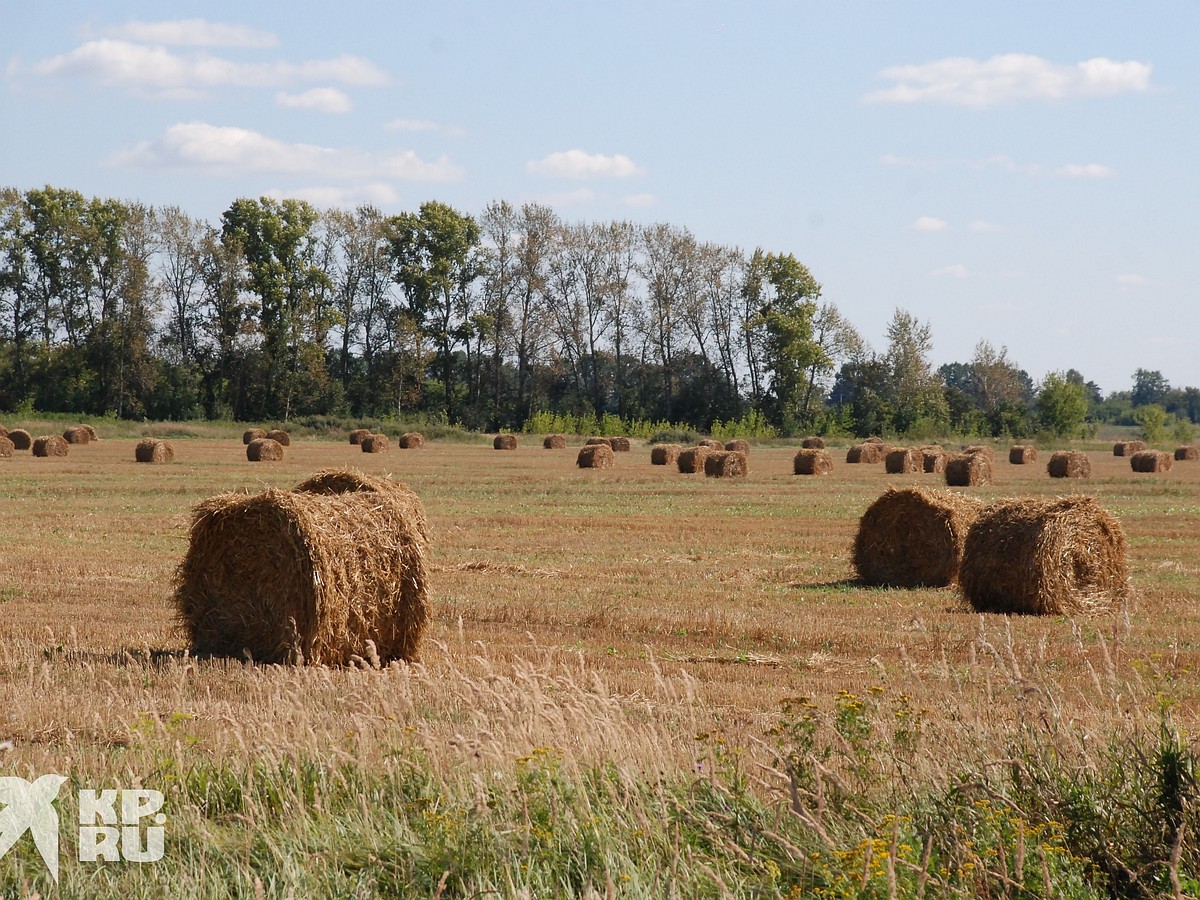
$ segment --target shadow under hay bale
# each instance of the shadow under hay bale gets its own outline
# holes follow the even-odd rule
[[[154,438],[144,438],[135,445],[135,461],[142,463],[167,463],[173,461],[174,455],[173,447],[168,441]]]
[[[816,436],[811,436],[803,439],[801,446],[804,449],[826,449],[826,442],[822,437]]]
[[[833,458],[829,451],[822,448],[803,448],[798,451],[793,460],[793,472],[797,475],[827,475],[833,472]]]
[[[683,449],[676,460],[676,464],[679,472],[687,474],[694,474],[704,472],[706,458],[712,451],[709,446],[703,444],[696,447]]]
[[[282,460],[284,455],[284,448],[279,442],[268,438],[258,438],[250,442],[246,447],[247,459],[253,462]]]
[[[360,445],[362,452],[367,453],[381,453],[388,452],[390,448],[390,443],[386,434],[369,434],[361,440]]]
[[[1108,610],[1122,603],[1129,595],[1125,537],[1119,522],[1090,497],[1074,496],[1050,499],[1036,498],[1001,501],[984,509],[969,530],[963,551],[959,580],[964,597],[975,612],[1067,615]]]
[[[67,457],[69,450],[69,443],[59,435],[40,436],[32,441],[32,455],[36,457]]]
[[[517,439],[515,435],[509,434],[500,434],[495,437],[493,443],[494,450],[515,450],[517,447]]]
[[[992,467],[991,460],[987,454],[979,452],[953,454],[947,459],[944,474],[945,481],[948,486],[975,486],[991,484],[992,479]]]
[[[11,458],[14,453],[15,447],[12,441],[6,436],[0,436],[0,458]]]
[[[664,466],[676,464],[679,455],[682,450],[681,446],[677,444],[661,444],[653,447],[651,451],[651,464]]]
[[[923,457],[915,450],[911,448],[894,448],[888,452],[885,458],[885,471],[889,474],[916,474],[923,471]]]
[[[1049,476],[1053,478],[1089,478],[1091,473],[1091,466],[1089,457],[1082,451],[1056,451],[1051,455],[1047,468]]]
[[[424,446],[425,440],[423,434],[416,432],[409,432],[402,435],[398,440],[398,444],[401,449],[419,449]]]
[[[1011,448],[1009,452],[1009,464],[1019,465],[1030,464],[1037,462],[1038,458],[1038,454],[1035,447],[1028,445],[1016,445]]]
[[[621,436],[614,436],[609,439],[610,446],[614,452],[630,452],[631,448],[631,443],[629,438]]]
[[[927,445],[919,448],[923,472],[933,474],[940,474],[944,473],[948,455],[940,445]]]
[[[245,430],[242,437],[243,444],[248,445],[253,441],[267,438],[267,430],[259,428]]]
[[[1147,449],[1147,444],[1143,441],[1137,440],[1115,442],[1113,449],[1113,455],[1120,457],[1129,457],[1136,453]]]
[[[725,443],[724,448],[725,451],[734,451],[741,452],[748,455],[750,451],[750,445],[746,440],[740,439],[735,439]]]
[[[285,447],[290,446],[291,442],[290,436],[287,431],[280,429],[268,430],[266,437],[277,442]]]
[[[739,451],[722,451],[709,453],[704,462],[704,470],[706,477],[745,477],[748,473],[748,464],[747,455]]]
[[[64,431],[62,436],[69,444],[84,445],[88,444],[91,440],[91,436],[87,429],[77,425],[69,427]]]
[[[1200,459],[1200,451],[1194,446],[1182,446],[1175,449],[1173,458],[1177,461],[1195,461]]]
[[[1173,456],[1164,451],[1150,450],[1144,450],[1134,453],[1130,458],[1132,472],[1147,473],[1166,472],[1171,470],[1173,463]]]
[[[543,441],[543,445],[544,449],[566,449],[567,445],[567,441],[565,435],[559,434],[552,434],[545,437]]]
[[[957,492],[890,488],[873,503],[861,517],[853,551],[853,563],[860,581],[868,585],[903,587],[932,587],[950,585],[957,578],[964,544],[969,527],[983,508],[983,502]]]
[[[598,443],[596,444],[588,444],[581,448],[577,457],[577,468],[611,468],[615,462],[614,452],[608,443]]]
[[[13,444],[15,450],[30,450],[32,446],[32,438],[29,432],[23,429],[15,429],[7,433],[7,437]]]
[[[429,616],[426,564],[428,542],[423,509],[418,498],[401,485],[391,490],[356,490],[340,493],[268,490],[258,495],[224,494],[205,501],[194,508],[188,553],[174,575],[176,615],[197,654],[253,658],[256,662],[349,665],[362,660],[372,663],[415,659]]]
[[[363,439],[373,433],[370,429],[361,428],[359,429],[355,429],[349,432],[349,443],[352,445],[360,445]]]

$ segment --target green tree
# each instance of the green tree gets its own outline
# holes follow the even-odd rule
[[[1168,382],[1159,371],[1139,368],[1135,371],[1132,395],[1132,403],[1136,407],[1152,404],[1163,405],[1170,388]]]
[[[1139,434],[1142,440],[1150,444],[1162,443],[1167,433],[1168,416],[1164,408],[1155,402],[1134,408],[1134,419],[1140,429]]]
[[[1085,420],[1088,409],[1087,393],[1085,387],[1081,382],[1070,379],[1063,373],[1053,372],[1048,374],[1043,381],[1036,400],[1036,407],[1038,420],[1042,426],[1060,437],[1078,434]]]
[[[890,393],[891,425],[900,434],[916,429],[926,432],[944,429],[950,418],[942,382],[929,361],[932,344],[930,327],[902,309],[897,309],[887,329],[889,346],[883,360],[890,374]]]

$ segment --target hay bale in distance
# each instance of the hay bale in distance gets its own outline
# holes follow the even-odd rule
[[[517,439],[515,435],[509,434],[499,434],[494,438],[493,447],[496,450],[515,450],[517,447]]]
[[[871,436],[864,439],[861,443],[870,444],[874,444],[885,445],[885,441],[881,437],[875,436]]]
[[[86,445],[91,440],[91,436],[87,429],[77,425],[68,428],[64,431],[62,436],[69,444]]]
[[[724,443],[718,440],[709,438],[705,438],[698,441],[698,446],[705,447],[712,451],[725,451]]]
[[[596,444],[588,444],[581,448],[577,457],[577,468],[611,468],[615,462],[614,452],[608,443],[598,443]]]
[[[748,473],[748,466],[747,455],[739,451],[720,451],[707,454],[704,463],[704,470],[706,477],[745,477]]]
[[[611,447],[611,438],[594,436],[588,438],[585,442],[585,446],[604,445]]]
[[[0,458],[11,458],[14,453],[15,447],[12,441],[6,436],[0,436]]]
[[[280,429],[268,430],[266,437],[277,442],[285,447],[290,446],[291,442],[290,436],[287,431]]]
[[[565,435],[559,434],[552,434],[545,437],[543,443],[544,449],[566,449],[567,445],[567,441]]]
[[[428,536],[421,501],[401,484],[390,490],[353,490],[345,492],[268,490],[256,495],[226,494],[208,499],[194,508],[189,549],[174,577],[176,615],[197,655],[249,656],[258,662],[348,665],[358,660],[415,660],[429,616],[427,573]]]
[[[922,461],[922,468],[925,473],[938,474],[944,473],[948,455],[940,445],[927,445],[919,448]]]
[[[1037,462],[1038,456],[1036,448],[1030,445],[1016,445],[1010,448],[1009,457],[1010,464],[1018,465],[1031,464]]]
[[[651,451],[651,465],[675,465],[679,455],[682,450],[681,446],[677,444],[661,444],[653,447]]]
[[[67,457],[69,450],[69,444],[65,439],[57,435],[39,436],[32,442],[32,455],[36,457]]]
[[[1134,453],[1130,458],[1132,471],[1140,473],[1153,473],[1170,471],[1173,464],[1173,456],[1164,451],[1152,450],[1143,450]]]
[[[911,448],[894,448],[887,453],[885,460],[885,469],[888,474],[916,474],[923,471],[923,457],[915,450]]]
[[[802,449],[826,449],[826,444],[824,438],[817,436],[810,436],[804,438],[801,445]]]
[[[284,451],[283,445],[271,438],[258,438],[250,442],[246,447],[247,459],[252,462],[267,461],[277,461],[283,459]]]
[[[359,429],[355,429],[349,432],[349,443],[352,445],[360,445],[363,438],[369,436],[373,432],[369,429],[361,428]]]
[[[735,439],[725,443],[724,448],[725,451],[734,451],[741,452],[748,455],[750,451],[750,445],[746,440],[740,439]]]
[[[369,434],[361,440],[360,445],[362,452],[367,453],[381,453],[388,452],[390,448],[389,440],[386,434],[378,433],[380,434]]]
[[[424,446],[425,440],[423,434],[416,432],[409,432],[400,436],[398,443],[401,449],[418,449]]]
[[[1176,461],[1195,461],[1200,459],[1200,451],[1193,445],[1177,447],[1173,454]]]
[[[698,445],[697,447],[682,449],[676,461],[676,464],[679,472],[687,474],[704,473],[706,457],[712,452],[708,445]]]
[[[990,466],[995,464],[995,452],[992,447],[985,445],[970,445],[963,448],[961,452],[964,454],[981,455],[985,456]]]
[[[823,448],[801,448],[794,457],[793,464],[793,470],[795,475],[824,475],[831,474],[833,470],[833,459],[831,453]]]
[[[15,429],[7,433],[7,437],[13,444],[15,450],[31,450],[33,440],[29,432],[23,429]]]
[[[970,453],[965,452],[951,455],[947,460],[944,472],[945,481],[948,486],[974,486],[990,484],[992,480],[992,467],[991,460],[987,454],[982,452]]]
[[[889,488],[861,516],[853,550],[853,563],[861,582],[872,585],[902,587],[943,586],[953,583],[958,575],[963,546],[969,528],[984,505],[975,498],[955,492]]]
[[[1147,449],[1147,445],[1144,441],[1138,440],[1132,440],[1128,441],[1119,441],[1114,444],[1113,451],[1113,456],[1120,456],[1129,457],[1136,453]]]
[[[618,436],[614,436],[609,439],[609,443],[613,452],[630,452],[631,448],[631,443],[629,437]]]
[[[85,423],[78,426],[83,429],[88,433],[90,441],[95,442],[100,440],[98,434],[93,426]]]
[[[173,447],[169,441],[147,437],[139,441],[135,447],[135,461],[143,463],[165,463],[173,461],[174,455]]]
[[[1017,499],[994,503],[983,510],[969,530],[964,547],[959,579],[964,597],[976,612],[1064,615],[1108,610],[1128,597],[1128,572],[1125,537],[1118,521],[1101,508],[1094,498],[1079,495],[1070,497]]]
[[[885,461],[890,448],[881,442],[875,441],[865,441],[849,448],[846,459],[847,463],[877,464]]]
[[[1089,457],[1082,451],[1056,451],[1051,455],[1047,468],[1049,476],[1053,478],[1089,478],[1091,473],[1091,466]]]
[[[253,428],[244,431],[242,438],[243,444],[248,445],[254,440],[265,439],[267,436],[267,430],[260,428]]]
[[[6,427],[0,424],[0,437],[7,437],[8,431]]]

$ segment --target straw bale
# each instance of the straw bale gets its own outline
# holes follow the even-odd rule
[[[360,443],[360,447],[364,453],[381,453],[388,452],[390,448],[389,440],[386,434],[378,433],[380,434],[370,434],[363,438]]]
[[[831,453],[823,448],[802,448],[796,454],[793,461],[794,475],[824,475],[831,474],[833,467],[833,461]]]
[[[725,443],[724,448],[725,451],[735,451],[747,454],[750,452],[750,445],[746,440],[740,439],[735,439]]]
[[[737,450],[731,451],[710,452],[704,460],[704,472],[707,477],[745,477],[748,473],[748,463],[746,454]]]
[[[654,465],[671,465],[676,464],[680,453],[682,449],[680,445],[676,444],[662,444],[653,447],[651,453],[651,463]]]
[[[0,424],[0,437],[7,437],[8,431],[6,427]]]
[[[888,474],[915,474],[923,471],[923,457],[917,450],[910,448],[894,448],[888,452],[885,458],[885,469]]]
[[[853,550],[853,562],[859,578],[865,584],[902,587],[943,586],[950,584],[958,577],[961,556],[968,529],[983,507],[982,501],[958,492],[889,488],[861,516]]]
[[[577,457],[577,466],[581,468],[608,468],[613,466],[615,461],[613,450],[609,444],[604,443],[588,444],[581,448]]]
[[[1091,473],[1090,459],[1084,451],[1056,451],[1051,455],[1047,468],[1049,476],[1053,478],[1089,478]]]
[[[499,434],[494,439],[493,444],[493,448],[497,450],[515,450],[517,447],[517,439],[515,435],[511,434]]]
[[[15,448],[13,442],[6,436],[0,436],[0,458],[10,458],[13,456]]]
[[[32,455],[36,457],[64,457],[68,455],[69,445],[65,439],[58,435],[40,436],[32,441]]]
[[[816,436],[804,437],[801,445],[803,449],[825,449],[826,445],[825,441],[822,437]]]
[[[964,598],[976,612],[1064,615],[1107,610],[1127,599],[1129,588],[1125,538],[1120,524],[1091,497],[1078,495],[1069,497],[1016,499],[994,503],[983,510],[970,529],[964,547],[959,579]]]
[[[565,435],[559,434],[552,434],[545,437],[543,443],[544,449],[566,449],[567,445],[567,441]]]
[[[248,445],[255,440],[265,439],[267,436],[267,430],[260,428],[253,428],[244,431],[242,438],[244,444]]]
[[[871,436],[864,439],[861,443],[870,444],[875,444],[884,445],[885,441],[881,437],[875,436]]]
[[[1031,464],[1037,462],[1038,456],[1036,448],[1030,445],[1016,445],[1011,448],[1009,454],[1009,462],[1016,465]]]
[[[1173,456],[1164,451],[1152,450],[1143,450],[1134,453],[1130,458],[1132,471],[1142,473],[1169,472],[1173,464]]]
[[[990,466],[995,464],[995,452],[992,447],[985,445],[970,445],[964,447],[961,452],[965,454],[980,455],[985,456]]]
[[[1173,454],[1176,461],[1195,461],[1200,459],[1200,451],[1193,445],[1177,447]]]
[[[77,425],[68,428],[64,431],[62,437],[70,444],[86,445],[92,439],[87,429]]]
[[[877,464],[885,461],[888,452],[890,448],[886,445],[875,441],[864,442],[850,447],[847,453],[846,462],[851,463]]]
[[[630,452],[631,448],[631,443],[629,437],[619,436],[614,436],[609,439],[611,449],[615,452]]]
[[[387,494],[405,507],[405,519],[418,533],[421,540],[427,545],[429,529],[423,505],[414,492],[404,483],[387,476],[369,474],[355,468],[328,468],[320,471],[296,485],[293,490],[297,492],[336,495],[365,492]]]
[[[1129,457],[1136,453],[1147,449],[1147,445],[1144,441],[1138,440],[1132,440],[1128,441],[1120,441],[1115,443],[1113,449],[1113,456],[1119,456]]]
[[[265,438],[258,438],[250,442],[246,448],[248,461],[277,461],[282,459],[284,454],[283,445],[273,439]]]
[[[266,437],[277,442],[285,447],[290,446],[291,442],[290,436],[287,431],[280,429],[268,430]]]
[[[88,432],[89,440],[93,442],[100,440],[95,428],[90,424],[85,423],[78,426]]]
[[[940,445],[928,445],[918,448],[922,458],[922,468],[925,473],[940,474],[944,473],[948,455]]]
[[[585,443],[585,446],[606,445],[612,447],[611,438],[594,436],[588,438]]]
[[[698,446],[709,448],[710,450],[717,451],[724,451],[725,449],[724,443],[718,440],[709,438],[705,438],[698,441]]]
[[[32,445],[32,438],[29,432],[23,429],[15,429],[7,433],[7,437],[13,444],[15,450],[30,450]]]
[[[705,472],[705,462],[707,457],[712,451],[709,446],[701,444],[696,447],[682,449],[676,461],[678,472],[692,474]]]
[[[173,447],[169,441],[153,438],[144,438],[138,442],[135,448],[135,461],[145,463],[165,463],[173,461],[174,455]]]
[[[349,443],[352,445],[360,445],[363,438],[369,436],[373,432],[369,429],[361,428],[359,429],[355,429],[349,432]]]
[[[415,660],[429,616],[427,573],[428,538],[423,509],[415,495],[399,484],[395,489],[336,492],[268,490],[257,495],[223,494],[203,502],[194,508],[188,553],[174,575],[176,616],[197,654],[249,657],[258,662],[348,665],[360,660]]]
[[[401,449],[418,449],[424,446],[425,440],[423,434],[414,431],[403,434],[397,441]]]
[[[944,473],[946,484],[950,486],[973,486],[990,484],[992,480],[992,464],[988,454],[980,452],[974,453],[965,452],[950,455],[946,462]]]

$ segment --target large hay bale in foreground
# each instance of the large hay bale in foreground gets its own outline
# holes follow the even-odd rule
[[[947,459],[944,474],[945,481],[948,486],[974,486],[990,484],[992,480],[992,464],[988,454],[980,452],[970,453],[965,452],[952,455]]]
[[[567,445],[567,441],[565,435],[559,434],[552,434],[545,437],[543,443],[544,449],[566,449]]]
[[[915,450],[911,448],[894,448],[888,452],[885,458],[885,471],[889,474],[915,474],[923,471],[923,457]]]
[[[734,451],[741,452],[748,455],[750,451],[750,445],[745,439],[735,439],[725,443],[724,448],[725,451]]]
[[[681,446],[677,444],[661,444],[653,447],[651,451],[651,465],[674,465],[677,461],[679,455],[682,450]]]
[[[258,438],[250,442],[246,447],[247,459],[254,462],[265,461],[277,461],[282,459],[284,454],[283,445],[273,439],[265,438]]]
[[[143,463],[165,463],[173,461],[174,455],[173,447],[169,441],[147,437],[141,440],[135,445],[135,461]]]
[[[1089,478],[1091,473],[1091,466],[1089,457],[1082,451],[1057,451],[1052,454],[1047,467],[1049,476],[1053,478]]]
[[[925,473],[938,474],[944,473],[948,455],[940,445],[927,445],[919,448],[922,460],[922,468]]]
[[[0,436],[0,458],[11,458],[14,453],[15,447],[12,441],[6,436]]]
[[[426,564],[428,541],[423,508],[415,495],[400,485],[388,490],[351,490],[346,492],[269,490],[256,495],[224,494],[200,503],[193,511],[189,550],[174,576],[176,614],[196,654],[244,657],[260,662],[347,665],[362,659],[380,663],[415,659],[429,615]]]
[[[1128,572],[1125,537],[1119,523],[1091,497],[1073,496],[1061,498],[1036,498],[1001,501],[985,508],[971,527],[964,546],[959,578],[965,600],[978,612],[1063,615],[1108,610],[1128,597]]]
[[[23,429],[15,429],[7,433],[7,437],[13,444],[15,450],[30,450],[32,445],[32,438],[29,432]]]
[[[631,452],[631,443],[629,437],[618,436],[614,436],[609,439],[609,443],[613,452]]]
[[[363,439],[373,433],[370,429],[361,428],[359,429],[355,429],[349,432],[349,443],[352,445],[360,445]]]
[[[846,458],[847,463],[877,464],[885,460],[890,447],[878,441],[865,441],[849,448]]]
[[[57,435],[39,436],[32,441],[32,455],[36,457],[67,457],[69,450],[69,444],[65,439]]]
[[[853,551],[853,561],[859,580],[866,584],[902,587],[941,586],[951,584],[958,575],[961,556],[968,529],[983,507],[983,503],[975,498],[956,492],[890,488],[865,511],[860,520]]]
[[[613,466],[615,461],[614,453],[611,446],[605,442],[596,444],[588,444],[581,448],[577,457],[577,467],[584,468],[608,468]]]
[[[285,447],[290,446],[291,442],[290,435],[287,431],[280,429],[268,430],[266,437],[277,442]]]
[[[400,436],[398,440],[398,444],[401,449],[419,449],[425,445],[425,439],[422,433],[416,432],[409,432]]]
[[[1152,450],[1144,450],[1134,453],[1130,458],[1132,471],[1140,473],[1153,473],[1170,471],[1173,464],[1173,456],[1164,451]]]
[[[748,464],[747,455],[739,451],[710,452],[704,460],[704,470],[706,477],[745,477],[748,473]]]
[[[1010,449],[1009,456],[1009,460],[1010,464],[1018,465],[1031,464],[1037,462],[1038,456],[1036,448],[1030,445],[1015,445]]]
[[[267,436],[267,430],[260,428],[253,428],[244,431],[242,438],[244,445],[248,445],[255,440],[265,439]]]
[[[390,448],[389,440],[386,434],[378,433],[380,434],[369,434],[361,440],[360,445],[362,452],[367,453],[381,453],[388,452]]]
[[[795,475],[824,475],[831,474],[833,470],[833,459],[830,452],[822,448],[801,448],[794,457],[793,464],[793,470]]]
[[[517,447],[517,439],[515,435],[509,434],[499,434],[494,438],[493,447],[496,450],[515,450]]]
[[[1147,444],[1141,440],[1131,440],[1129,441],[1120,441],[1115,443],[1113,449],[1113,455],[1120,457],[1129,457],[1136,453],[1147,449]]]
[[[701,445],[693,448],[682,449],[676,461],[679,472],[689,474],[704,472],[706,457],[712,452],[709,446]]]
[[[826,442],[822,437],[816,436],[810,436],[803,438],[801,446],[804,449],[826,449]]]
[[[62,437],[70,444],[85,445],[90,442],[91,436],[87,429],[77,425],[68,428],[64,431]]]
[[[1174,452],[1174,459],[1177,461],[1195,461],[1200,459],[1200,451],[1194,446],[1180,446]]]

